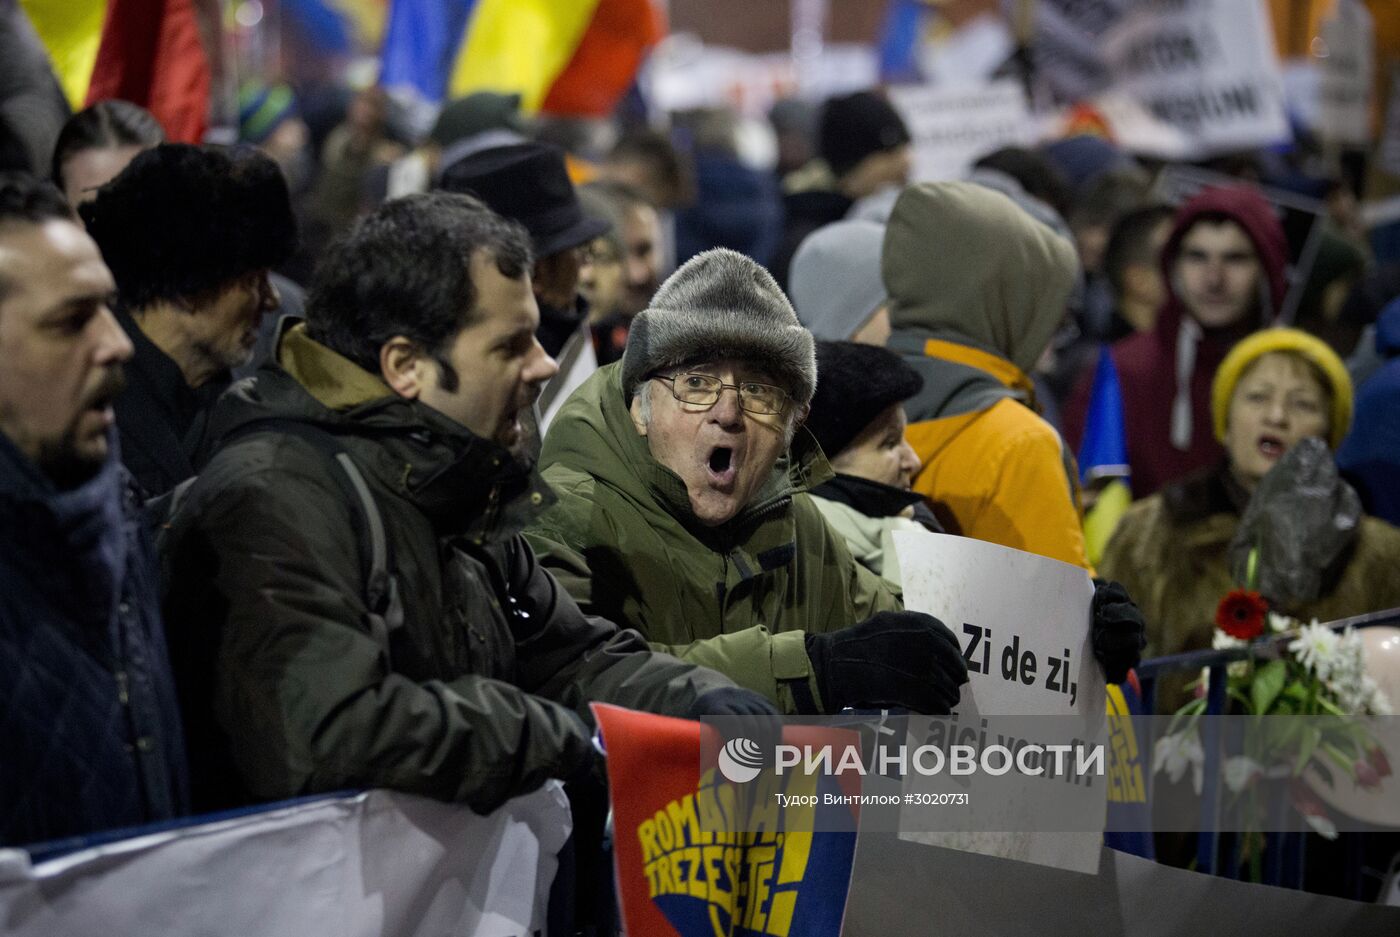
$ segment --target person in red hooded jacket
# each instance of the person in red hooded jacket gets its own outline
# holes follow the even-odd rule
[[[1287,242],[1273,207],[1255,190],[1245,186],[1206,188],[1180,207],[1161,255],[1168,296],[1152,330],[1126,337],[1110,347],[1122,394],[1124,425],[1133,496],[1139,499],[1195,470],[1218,462],[1224,454],[1211,429],[1210,387],[1216,370],[1228,350],[1242,337],[1276,320],[1286,293]],[[1082,437],[1093,378],[1092,367],[1080,379],[1066,412],[1065,434],[1076,451]]]

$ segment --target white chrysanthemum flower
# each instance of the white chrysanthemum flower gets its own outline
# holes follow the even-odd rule
[[[1269,630],[1274,633],[1281,633],[1289,630],[1296,626],[1299,622],[1289,616],[1280,614],[1271,611],[1267,613],[1267,621]]]
[[[1337,668],[1346,674],[1347,678],[1359,681],[1365,670],[1364,664],[1365,650],[1360,634],[1352,627],[1348,627],[1341,636],[1338,646],[1338,657]]]
[[[1225,761],[1223,767],[1224,782],[1229,790],[1234,793],[1239,793],[1255,780],[1264,775],[1264,769],[1258,762],[1246,756],[1233,756]]]
[[[1336,664],[1340,643],[1339,635],[1327,627],[1319,624],[1315,621],[1300,628],[1299,637],[1289,643],[1288,649],[1306,669],[1312,670],[1319,679],[1325,682],[1330,678]]]
[[[1370,694],[1365,684],[1364,649],[1360,635],[1352,628],[1348,628],[1339,638],[1326,686],[1335,697],[1340,708],[1352,715],[1359,714],[1365,711]]]
[[[1157,740],[1154,749],[1153,774],[1165,770],[1172,782],[1176,783],[1182,778],[1189,767],[1192,772],[1192,782],[1197,795],[1202,791],[1203,782],[1204,752],[1195,726],[1190,729],[1169,735]]]
[[[1365,709],[1371,714],[1381,716],[1391,716],[1395,714],[1391,700],[1372,677],[1365,675],[1362,681],[1366,698]]]

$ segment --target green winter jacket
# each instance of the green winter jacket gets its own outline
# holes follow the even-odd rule
[[[902,605],[890,586],[855,562],[842,540],[829,528],[806,491],[832,474],[813,438],[804,430],[750,505],[727,524],[708,529],[694,520],[683,481],[652,459],[646,440],[635,431],[622,390],[619,365],[609,365],[581,385],[551,424],[542,455],[543,476],[560,499],[527,528],[526,536],[542,560],[587,611],[640,630],[656,647],[693,663],[716,669],[794,713],[806,691],[820,705],[805,645],[805,631],[824,632],[848,627],[882,610],[899,610]]]
[[[211,428],[221,439],[240,429],[198,476],[162,540],[171,583],[166,608],[201,808],[357,787],[381,787],[465,803],[482,813],[552,777],[568,777],[591,763],[589,700],[680,716],[702,692],[731,682],[650,650],[638,634],[586,616],[540,565],[518,531],[550,499],[536,478],[518,467],[503,449],[475,436],[427,406],[395,396],[378,379],[293,328],[280,339],[276,364],[230,390],[214,408]],[[354,511],[325,453],[275,425],[248,429],[251,422],[272,417],[309,422],[333,434],[365,477],[383,518],[403,614],[384,651],[367,625],[364,575]]]

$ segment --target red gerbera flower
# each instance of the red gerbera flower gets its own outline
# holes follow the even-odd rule
[[[1215,618],[1216,626],[1229,635],[1240,640],[1251,641],[1265,632],[1265,616],[1268,610],[1267,604],[1258,592],[1244,589],[1236,589],[1227,594],[1218,605]]]

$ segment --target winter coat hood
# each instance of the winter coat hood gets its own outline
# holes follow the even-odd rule
[[[1383,308],[1376,321],[1376,335],[1375,344],[1378,354],[1387,359],[1400,356],[1400,296]]]
[[[1079,266],[1073,246],[1002,194],[969,182],[912,184],[900,194],[889,220],[882,255],[882,274],[889,293],[892,328],[920,330],[935,338],[963,343],[1008,359],[1024,372],[1030,370],[1061,323]]]

